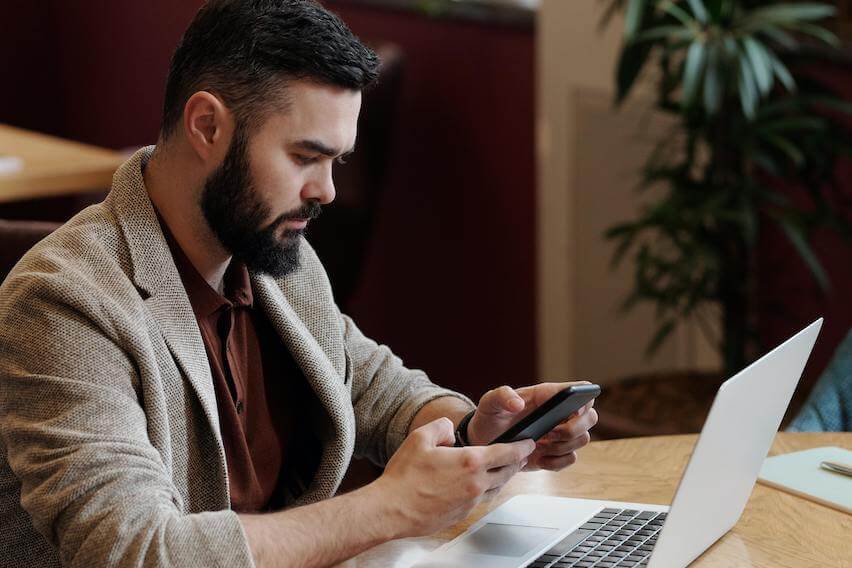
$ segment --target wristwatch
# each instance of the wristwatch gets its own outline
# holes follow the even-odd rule
[[[455,431],[455,447],[461,447],[470,446],[467,430],[469,422],[473,417],[476,411],[475,409],[463,417],[459,423]]]

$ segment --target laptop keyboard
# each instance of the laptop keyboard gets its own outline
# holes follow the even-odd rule
[[[646,567],[650,555],[666,517],[666,513],[628,509],[607,508],[603,510],[532,563],[529,568],[567,568],[571,567],[620,568]]]

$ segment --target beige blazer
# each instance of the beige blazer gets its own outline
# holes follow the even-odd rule
[[[26,254],[0,288],[0,566],[214,566],[233,567],[253,565],[238,516],[229,509],[228,479],[212,380],[200,332],[142,180],[141,165],[154,148],[141,149],[115,173],[111,192],[104,202],[86,209]],[[282,279],[253,276],[255,296],[309,381],[323,408],[312,426],[324,445],[318,473],[296,505],[333,497],[353,454],[384,464],[404,439],[411,420],[424,403],[441,396],[465,397],[434,386],[422,372],[406,369],[390,350],[363,336],[353,322],[336,308],[326,274],[313,250],[304,241],[300,270]]]

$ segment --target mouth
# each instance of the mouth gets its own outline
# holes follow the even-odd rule
[[[291,219],[284,221],[283,226],[288,230],[302,230],[306,228],[310,219]]]

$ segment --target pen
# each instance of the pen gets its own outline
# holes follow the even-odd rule
[[[830,471],[852,477],[852,466],[847,465],[834,462],[826,461],[822,461],[820,464],[821,467]]]

